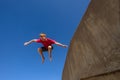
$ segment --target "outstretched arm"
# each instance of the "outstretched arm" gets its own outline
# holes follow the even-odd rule
[[[32,43],[32,42],[36,42],[36,39],[33,39],[29,41],[24,43],[25,46]]]
[[[65,48],[69,47],[66,45],[64,45],[58,42],[55,42],[56,45],[61,46]]]

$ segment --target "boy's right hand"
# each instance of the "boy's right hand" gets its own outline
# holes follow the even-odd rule
[[[24,45],[25,46],[29,44],[29,42],[25,42]]]

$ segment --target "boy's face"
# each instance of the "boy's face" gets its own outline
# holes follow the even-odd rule
[[[43,40],[46,40],[46,36],[41,36],[39,37]]]

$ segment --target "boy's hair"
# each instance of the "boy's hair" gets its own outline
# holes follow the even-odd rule
[[[44,33],[40,33],[40,37],[44,37],[42,36],[46,37],[46,34]]]

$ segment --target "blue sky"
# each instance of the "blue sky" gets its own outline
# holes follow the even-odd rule
[[[52,53],[53,59],[52,63],[51,61],[50,63],[47,52],[44,53],[45,59],[45,63],[41,65],[41,58],[38,53],[37,50],[38,47],[42,46],[41,44],[33,43],[27,46],[23,46],[24,42],[28,41],[35,38],[38,38],[39,33],[43,32],[47,34],[47,38],[48,37],[57,41],[61,43],[65,44],[69,46],[70,42],[75,31],[78,26],[81,19],[88,6],[89,2],[89,0],[0,0],[0,51],[0,80],[61,80],[63,68],[64,67],[65,59],[67,54],[68,48],[63,48],[59,46],[55,45],[54,44],[54,49]]]

